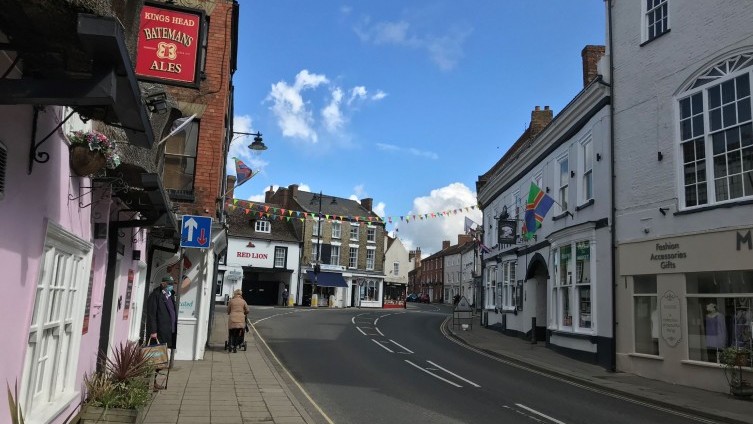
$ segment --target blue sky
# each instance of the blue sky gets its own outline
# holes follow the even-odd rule
[[[480,223],[481,212],[469,207],[476,204],[475,183],[479,175],[489,170],[526,128],[535,105],[549,105],[556,115],[582,88],[581,50],[587,44],[605,44],[605,12],[603,0],[549,0],[544,2],[489,0],[467,2],[436,0],[335,2],[331,1],[241,1],[238,70],[235,74],[235,131],[262,133],[268,150],[254,153],[245,147],[253,140],[240,136],[232,143],[230,155],[239,157],[258,174],[235,191],[235,198],[260,201],[268,188],[298,184],[304,190],[353,199],[372,198],[376,212],[396,223],[386,225],[389,232],[396,232],[410,250],[419,246],[425,254],[439,251],[443,239],[456,243],[466,215]],[[458,210],[448,217],[401,222],[399,217]],[[229,161],[228,173],[235,173],[233,162]]]

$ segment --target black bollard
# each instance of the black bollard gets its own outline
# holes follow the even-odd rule
[[[536,344],[537,343],[536,334],[536,317],[532,317],[532,331],[531,342],[532,344]]]

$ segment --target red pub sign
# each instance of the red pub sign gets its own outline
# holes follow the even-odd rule
[[[167,84],[188,85],[193,86],[197,84],[197,68],[201,42],[203,11],[159,5],[145,4],[142,9],[140,18],[136,66],[135,73],[142,79],[153,80]]]

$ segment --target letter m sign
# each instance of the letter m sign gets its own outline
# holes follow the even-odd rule
[[[753,239],[751,233],[751,229],[745,234],[737,233],[736,242],[736,247],[739,252],[742,248],[743,244],[747,243],[748,250],[753,250]]]

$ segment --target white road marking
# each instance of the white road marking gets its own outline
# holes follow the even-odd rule
[[[300,312],[308,312],[312,310],[310,310],[300,309],[302,310],[297,310],[273,315],[260,319],[257,320],[250,324],[254,325],[266,320],[269,319],[281,316],[295,313]]]
[[[458,340],[447,332],[445,324],[453,318],[448,316],[440,326],[440,332],[450,341],[464,348],[498,362],[558,381],[583,389],[621,400],[652,409],[657,410],[698,422],[710,424],[717,424],[717,421],[713,421],[702,417],[699,417],[646,402],[617,394],[609,391],[586,385],[550,374],[542,372],[515,362],[509,361],[490,354]]]
[[[360,327],[356,326],[356,327],[363,335],[367,336],[367,335]]]
[[[436,378],[456,387],[460,388],[463,387],[459,385],[434,373],[421,367],[418,365],[408,360],[404,360],[406,362],[418,369],[431,375]]]
[[[353,316],[351,320],[354,325],[355,325],[355,316]]]
[[[391,342],[396,345],[403,349],[405,351],[409,353],[413,354],[414,352],[403,346],[391,339],[390,338],[390,342]]]
[[[384,337],[384,334],[380,331],[378,327],[375,327],[376,331],[382,336]]]
[[[470,384],[475,387],[481,387],[481,386],[475,383],[456,374],[446,369],[431,361],[427,360],[427,362],[431,364],[441,370],[457,378]]]
[[[515,405],[532,413],[551,421],[552,422],[558,424],[565,424],[565,423],[547,415],[521,404],[517,403]]]
[[[384,349],[391,353],[394,353],[394,351],[393,351],[378,341],[374,339],[372,339],[373,342],[377,344]]]

